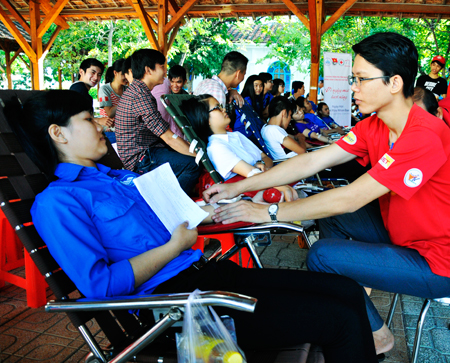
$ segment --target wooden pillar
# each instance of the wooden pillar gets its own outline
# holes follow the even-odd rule
[[[158,43],[159,49],[166,57],[168,49],[167,39],[167,35],[165,27],[167,23],[168,9],[168,0],[159,0],[158,3]]]
[[[58,68],[58,77],[59,89],[62,90],[62,72],[61,68]]]
[[[8,85],[8,89],[12,89],[11,64],[12,63],[11,60],[9,48],[5,48],[5,54],[6,72]]]
[[[318,80],[319,76],[320,60],[320,52],[322,29],[323,0],[309,0],[308,4],[310,25],[311,49],[311,64],[310,87],[310,92],[309,99],[314,102],[317,103]]]
[[[43,61],[44,59],[43,54],[42,37],[38,37],[38,29],[41,23],[40,16],[40,0],[30,0],[29,4],[30,18],[30,34],[32,42],[31,46],[36,55],[36,59],[30,59],[31,63],[32,83],[32,90],[40,90],[44,85]]]

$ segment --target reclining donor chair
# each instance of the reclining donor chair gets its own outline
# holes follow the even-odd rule
[[[4,101],[18,96],[22,102],[38,91],[0,91],[0,169],[0,207],[57,299],[48,302],[45,308],[46,312],[65,312],[78,330],[91,351],[84,360],[88,362],[158,362],[177,361],[174,354],[174,342],[170,341],[172,353],[168,355],[160,350],[168,342],[162,338],[169,327],[182,319],[188,294],[171,294],[134,297],[119,297],[103,299],[90,299],[84,298],[73,283],[53,258],[44,242],[39,236],[31,220],[30,210],[36,195],[46,188],[48,184],[47,178],[26,155],[3,115]],[[252,313],[257,302],[254,298],[229,292],[211,291],[202,293],[202,301],[203,305],[228,307]],[[288,228],[302,234],[303,229],[299,225],[281,224],[273,224],[237,226],[225,232],[238,235],[245,234],[243,245],[247,246],[253,259],[258,267],[262,266],[253,247],[253,240],[262,233],[269,234],[274,229]],[[101,348],[87,324],[91,319],[95,319],[111,344],[109,349]],[[310,345],[306,344],[288,352],[295,352],[295,361],[305,362]],[[147,309],[166,309],[164,315],[155,317]],[[222,259],[235,253],[241,248],[239,245],[225,252]],[[206,232],[213,235],[224,232],[218,230]],[[280,356],[277,352],[273,357],[286,357],[286,352]],[[130,312],[140,309],[139,316]],[[299,360],[299,356],[305,357]]]

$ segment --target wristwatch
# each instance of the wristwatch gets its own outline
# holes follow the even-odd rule
[[[279,207],[277,203],[274,203],[269,206],[268,212],[270,217],[272,221],[273,222],[277,222],[278,224],[277,215],[277,214]]]

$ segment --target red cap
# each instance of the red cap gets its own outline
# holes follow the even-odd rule
[[[438,56],[433,57],[432,62],[438,62],[443,68],[445,65],[446,61],[444,57],[440,55],[436,55]]]

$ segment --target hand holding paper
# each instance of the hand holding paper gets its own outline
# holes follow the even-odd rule
[[[172,234],[177,227],[184,222],[188,220],[190,229],[196,227],[209,215],[193,202],[181,188],[171,168],[169,163],[165,163],[156,169],[152,171],[134,179],[134,182],[138,190],[148,204],[153,210],[170,233]]]

